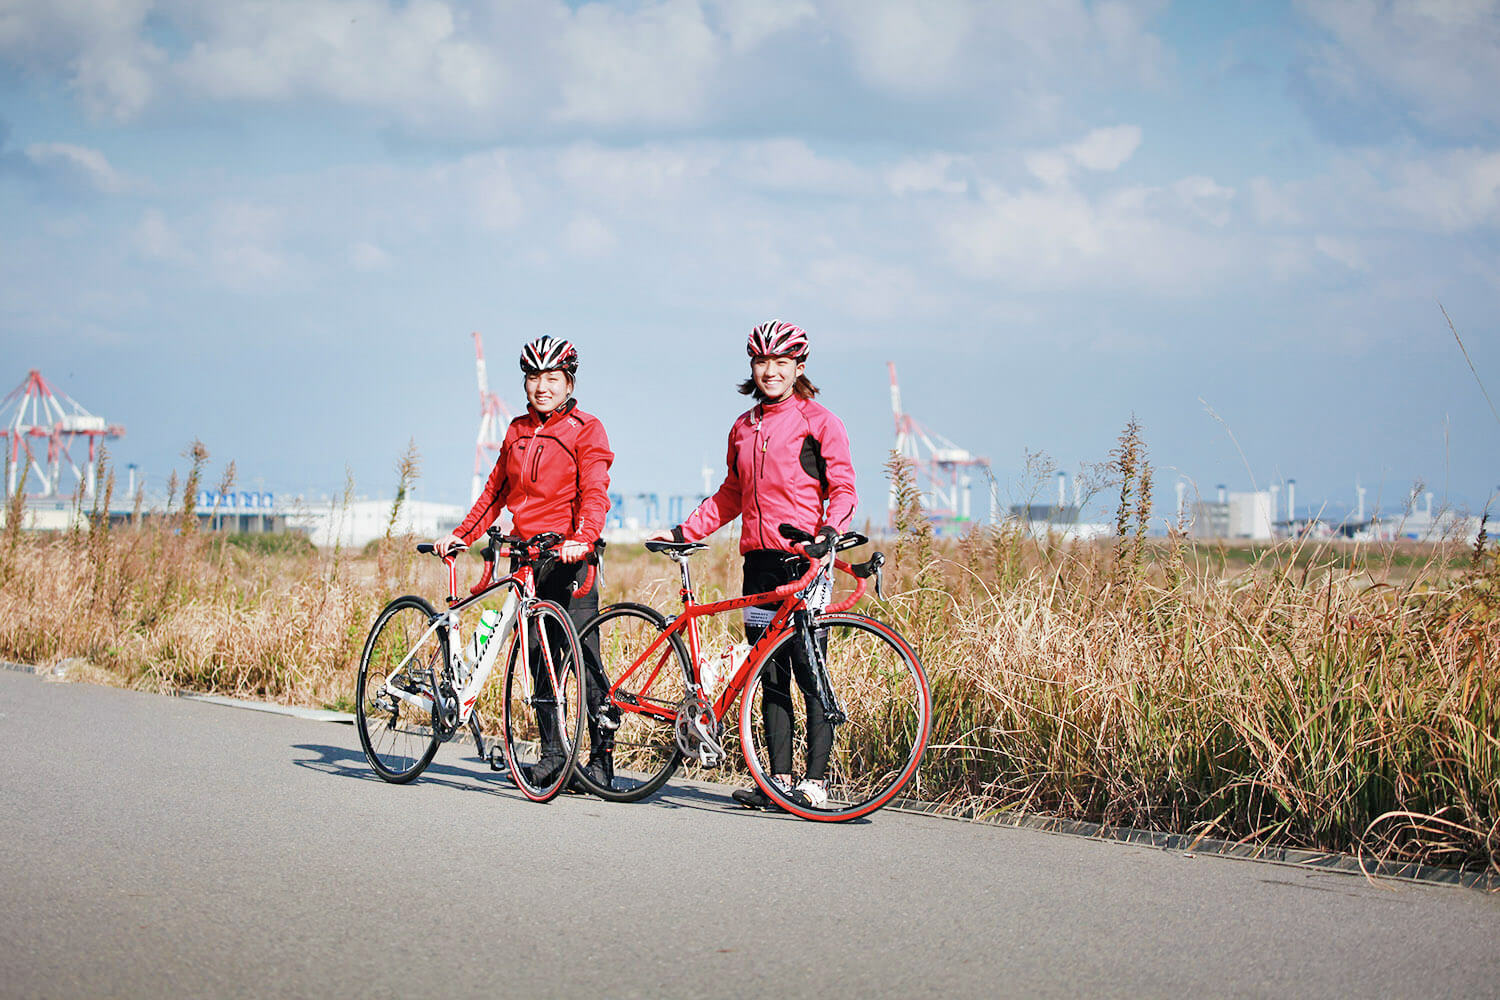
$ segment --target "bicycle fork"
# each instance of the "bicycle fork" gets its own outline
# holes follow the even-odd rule
[[[815,695],[822,707],[826,721],[834,727],[847,722],[847,715],[833,688],[832,681],[827,669],[826,658],[816,640],[811,613],[805,610],[794,612],[795,627],[802,643],[804,656],[813,673]]]

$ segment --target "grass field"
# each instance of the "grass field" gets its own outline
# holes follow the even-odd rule
[[[865,608],[889,620],[917,646],[933,682],[936,708],[933,741],[912,792],[960,813],[1013,810],[1155,830],[1500,871],[1500,559],[1483,538],[1473,547],[1285,544],[1258,550],[1145,537],[1150,473],[1122,486],[1118,537],[1076,546],[1008,531],[980,531],[956,542],[933,539],[902,471],[896,470],[904,532],[888,544],[887,603]],[[87,661],[91,679],[152,691],[194,690],[348,709],[358,656],[369,624],[388,598],[408,592],[439,598],[447,582],[437,561],[415,556],[409,539],[387,539],[359,552],[315,550],[296,538],[240,539],[198,533],[181,510],[128,525],[42,536],[8,528],[0,536],[0,657],[43,665],[70,656]],[[610,548],[603,601],[630,598],[669,610],[677,599],[674,567],[634,546]],[[702,600],[738,593],[738,555],[723,541],[694,561]]]

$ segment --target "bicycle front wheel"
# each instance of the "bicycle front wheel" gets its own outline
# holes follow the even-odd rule
[[[565,611],[558,604],[546,600],[533,602],[523,619],[527,651],[524,657],[519,629],[508,655],[504,686],[502,739],[505,757],[516,786],[532,801],[545,802],[555,797],[569,782],[579,749],[586,710],[583,694],[580,650],[577,633]]]
[[[356,685],[356,719],[362,746],[372,767],[381,778],[392,783],[407,783],[419,775],[432,760],[440,741],[432,723],[432,677],[447,664],[447,629],[440,627],[429,631],[436,613],[429,603],[418,596],[404,596],[389,603],[377,617],[361,656]]]
[[[668,627],[664,616],[648,606],[631,603],[610,605],[583,627],[580,637],[591,683],[620,683],[612,701],[608,701],[600,715],[619,724],[613,729],[596,725],[590,738],[610,740],[615,774],[609,787],[598,784],[583,767],[578,770],[578,780],[588,791],[612,802],[638,801],[658,791],[677,769],[682,758],[675,736],[674,715],[686,696],[690,655],[680,636],[674,633],[663,640],[650,659],[636,663]]]
[[[931,696],[926,676],[915,653],[899,634],[879,621],[860,614],[831,614],[818,617],[815,630],[816,642],[823,647],[832,686],[848,718],[834,727],[825,770],[827,802],[809,807],[790,798],[770,777],[777,773],[806,773],[817,765],[809,760],[806,714],[781,721],[783,758],[775,761],[766,722],[766,688],[780,663],[795,666],[780,673],[793,692],[773,690],[772,702],[782,705],[817,697],[800,689],[807,677],[800,632],[791,629],[770,650],[763,665],[741,698],[740,733],[746,762],[755,781],[765,794],[787,811],[810,820],[841,822],[867,815],[892,800],[914,776],[931,730]]]

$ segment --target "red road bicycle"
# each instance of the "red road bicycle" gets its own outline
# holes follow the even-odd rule
[[[502,758],[518,788],[531,800],[547,802],[567,786],[578,752],[585,711],[578,634],[563,607],[536,596],[535,577],[564,538],[553,531],[525,539],[508,537],[492,527],[485,550],[483,575],[467,596],[459,597],[455,553],[444,554],[450,584],[446,610],[438,611],[421,596],[409,595],[392,600],[378,615],[361,655],[356,692],[356,717],[362,745],[373,770],[386,781],[403,784],[414,779],[431,763],[438,746],[468,727],[480,756],[498,771]],[[503,653],[506,659],[501,710],[502,736],[498,746],[486,743],[477,706],[484,686]],[[465,641],[465,617],[480,617],[485,610],[495,611],[498,619],[477,657],[471,654],[474,643]],[[548,744],[565,757],[560,768],[537,768]],[[518,565],[513,573],[494,580],[495,559],[512,556]],[[594,557],[579,594],[587,593],[595,578]],[[416,550],[436,554],[433,544],[423,542]],[[471,638],[479,625],[467,630]]]
[[[637,801],[658,791],[686,758],[709,768],[727,759],[723,721],[739,698],[739,745],[751,777],[770,800],[788,812],[810,820],[843,821],[866,815],[891,801],[915,775],[931,731],[930,687],[916,653],[896,631],[872,617],[848,611],[861,599],[872,575],[879,593],[880,552],[856,566],[835,558],[833,566],[856,581],[853,593],[822,611],[808,605],[808,597],[830,584],[826,544],[791,526],[781,525],[782,535],[805,544],[812,565],[802,577],[770,592],[704,604],[695,602],[688,561],[704,544],[648,541],[645,548],[672,558],[680,567],[682,611],[671,620],[648,606],[628,602],[609,606],[579,631],[586,657],[597,635],[601,671],[612,679],[608,700],[620,710],[621,722],[613,734],[617,775],[610,787],[599,786],[580,767],[577,779],[594,794],[615,801]],[[814,808],[798,803],[773,778],[763,723],[761,690],[773,657],[786,653],[800,660],[799,669],[810,668],[816,684],[802,697],[820,699],[825,716],[835,725],[827,775],[828,802]],[[780,601],[766,633],[715,693],[706,676],[698,619]],[[867,543],[865,536],[849,532],[835,541],[838,551]],[[794,760],[806,761],[806,727],[801,725],[794,743]]]

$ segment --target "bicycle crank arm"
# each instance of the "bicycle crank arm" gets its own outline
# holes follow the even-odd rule
[[[718,767],[726,758],[726,752],[721,744],[699,726],[694,725],[695,730],[701,741],[697,754],[698,761],[701,766],[708,768]]]
[[[477,754],[483,760],[487,760],[488,756],[477,712],[469,715],[468,720],[468,724],[475,743]]]

